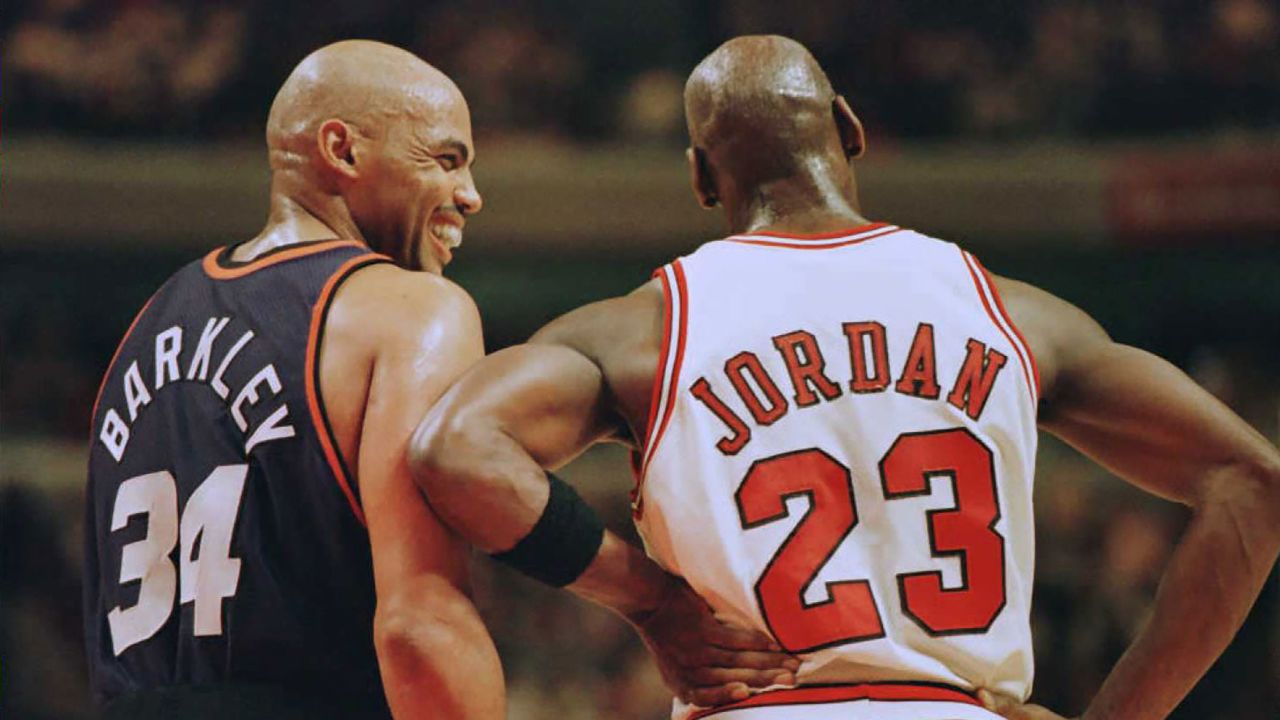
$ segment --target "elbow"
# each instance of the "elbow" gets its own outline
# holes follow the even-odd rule
[[[469,454],[468,448],[473,445],[464,424],[451,413],[432,412],[417,427],[410,440],[408,452],[408,460],[414,481],[428,499],[447,497],[465,479],[464,475],[467,465],[465,459]]]
[[[472,718],[502,718],[502,674],[497,656],[483,623],[471,602],[461,591],[441,578],[425,578],[411,587],[379,599],[373,626],[374,643],[387,696],[398,717],[437,717],[436,711],[446,712],[447,717]],[[430,708],[432,712],[421,716],[422,708]]]
[[[1273,451],[1255,457],[1241,460],[1228,465],[1209,482],[1196,505],[1196,513],[1228,519],[1240,539],[1252,553],[1260,553],[1264,563],[1270,565],[1280,547],[1280,458]]]

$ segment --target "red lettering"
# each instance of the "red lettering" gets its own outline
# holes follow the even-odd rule
[[[933,326],[927,323],[919,323],[915,336],[901,375],[895,387],[897,392],[927,399],[938,399],[940,392],[936,377],[936,365]]]
[[[869,393],[883,391],[891,381],[888,365],[886,338],[884,326],[878,322],[869,321],[854,323],[843,323],[843,329],[848,339],[852,372],[850,388],[854,393]],[[873,364],[869,373],[865,338],[870,339]]]
[[[797,405],[801,407],[812,406],[820,401],[815,391],[821,393],[828,401],[841,396],[841,388],[824,375],[825,363],[815,337],[806,331],[800,330],[774,337],[773,342],[786,364],[795,393],[794,397]]]
[[[781,418],[787,412],[787,403],[776,384],[767,373],[758,357],[749,351],[743,351],[729,360],[725,366],[726,373],[739,395],[758,424],[769,425]],[[762,400],[748,382],[744,370],[767,397]]]
[[[1008,359],[1005,355],[994,349],[988,350],[984,344],[975,339],[969,339],[967,345],[967,354],[954,386],[947,399],[953,406],[964,411],[972,419],[978,419],[984,408],[997,375]]]
[[[751,433],[749,428],[714,392],[705,378],[699,378],[691,388],[692,395],[701,402],[717,416],[729,429],[731,434],[720,439],[716,444],[717,450],[726,455],[733,455],[739,452],[751,439]]]

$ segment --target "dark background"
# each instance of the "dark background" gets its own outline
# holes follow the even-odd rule
[[[487,200],[449,274],[475,295],[491,350],[520,340],[562,310],[641,285],[653,267],[723,232],[715,215],[699,213],[686,188],[680,96],[684,77],[701,57],[733,34],[784,33],[808,44],[867,126],[871,151],[858,168],[866,214],[964,243],[994,271],[1036,283],[1085,308],[1118,339],[1156,351],[1179,364],[1274,441],[1280,421],[1280,287],[1280,7],[1272,0],[999,1],[978,4],[927,0],[644,2],[570,0],[443,2],[7,0],[0,14],[0,667],[0,718],[81,718],[88,711],[79,628],[80,516],[88,414],[100,375],[135,311],[166,276],[207,249],[252,236],[264,218],[266,179],[261,137],[267,106],[286,73],[312,48],[346,37],[378,38],[409,48],[451,75],[467,95],[476,127],[477,181]],[[1079,712],[1140,624],[1186,512],[1142,495],[1046,436],[1037,479],[1036,700],[1067,714]],[[478,600],[504,655],[513,719],[661,718],[668,698],[630,630],[607,614],[478,561]],[[1273,578],[1241,636],[1175,717],[1268,720],[1280,717],[1280,590]],[[572,466],[566,474],[624,530],[629,474],[617,453],[598,450]]]

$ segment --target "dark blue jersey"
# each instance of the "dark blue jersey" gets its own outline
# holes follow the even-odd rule
[[[352,241],[329,241],[287,246],[244,264],[231,261],[227,247],[181,269],[160,288],[134,321],[106,374],[93,415],[86,516],[85,629],[92,688],[98,702],[117,704],[185,688],[248,687],[325,699],[325,707],[377,717],[388,715],[371,638],[375,601],[369,543],[354,479],[336,449],[319,389],[319,352],[327,309],[336,289],[353,271],[387,259]]]

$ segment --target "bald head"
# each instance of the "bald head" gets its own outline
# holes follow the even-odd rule
[[[447,76],[409,52],[380,42],[344,41],[326,46],[308,55],[287,78],[272,104],[266,128],[272,176],[273,218],[290,216],[285,207],[317,217],[334,235],[359,239],[409,268],[440,272],[461,242],[465,217],[479,211],[482,203],[470,171],[475,158],[469,110],[460,91]]]
[[[696,146],[710,146],[746,134],[784,140],[790,144],[805,140],[830,120],[834,91],[824,72],[806,48],[794,40],[779,36],[742,36],[724,43],[697,66],[687,82],[685,93],[686,110],[690,134]]]
[[[364,133],[376,136],[385,131],[386,124],[398,117],[413,113],[429,115],[433,110],[463,101],[460,91],[448,77],[418,57],[400,48],[373,41],[352,40],[334,43],[312,52],[289,75],[273,101],[267,123],[267,143],[271,151],[304,149],[320,123],[331,118],[343,120]],[[277,157],[271,164],[276,167]]]
[[[760,218],[775,218],[804,206],[856,207],[856,188],[849,160],[861,153],[864,141],[861,126],[843,98],[836,95],[828,78],[808,50],[796,41],[780,36],[741,36],[724,43],[695,67],[685,87],[685,103],[691,146],[688,154],[695,193],[704,206],[723,205],[733,227],[745,227]]]

